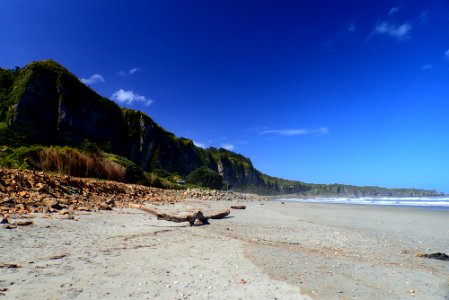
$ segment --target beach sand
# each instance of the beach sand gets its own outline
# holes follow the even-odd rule
[[[153,216],[136,209],[124,208],[101,212],[76,214],[77,221],[65,219],[56,213],[49,220],[38,213],[33,225],[11,229],[0,228],[0,263],[17,264],[18,268],[0,268],[0,289],[5,289],[3,299],[120,299],[132,297],[138,299],[274,299],[405,299],[413,297],[417,299],[447,299],[449,295],[449,262],[416,257],[416,253],[449,252],[449,211],[428,211],[415,209],[365,206],[327,205],[282,202],[247,202],[247,210],[232,210],[228,219],[212,220],[210,225],[189,227],[187,222],[178,224],[158,220]],[[227,207],[235,203],[223,201],[189,201],[157,207],[164,211],[187,210],[192,207],[207,210]]]

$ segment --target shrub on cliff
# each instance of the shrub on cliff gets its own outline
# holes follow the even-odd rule
[[[120,181],[125,181],[126,172],[126,168],[118,163],[109,160],[104,157],[87,153],[68,147],[51,147],[34,146],[30,147],[22,147],[10,150],[6,149],[4,154],[0,158],[0,166],[16,168],[28,168],[38,170],[56,172],[62,174],[79,177],[89,177],[106,179]]]
[[[196,169],[189,174],[186,179],[188,183],[196,185],[213,189],[221,189],[223,185],[223,179],[221,175],[214,171],[204,166],[201,167]]]

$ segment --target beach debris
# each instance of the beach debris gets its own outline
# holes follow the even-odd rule
[[[9,222],[8,218],[2,218],[2,221],[1,219],[0,224],[9,224]]]
[[[6,292],[8,291],[8,288],[0,288],[0,296],[6,296]]]
[[[32,221],[19,221],[12,223],[9,222],[9,219],[8,222],[3,224],[9,224],[4,227],[4,228],[9,229],[14,229],[18,227],[19,226],[28,226],[34,224],[34,222]]]
[[[139,209],[143,211],[156,216],[158,220],[164,220],[172,222],[180,223],[185,222],[189,222],[190,226],[193,226],[197,220],[202,224],[209,224],[208,219],[222,219],[230,214],[230,210],[226,209],[223,211],[213,212],[205,216],[201,210],[194,210],[190,212],[184,213],[176,213],[170,214],[159,211],[153,208],[147,207],[143,205],[135,204],[131,204],[130,207]]]
[[[15,222],[14,225],[21,226],[29,226],[34,224],[34,222],[32,221],[17,221],[19,222]]]
[[[21,266],[17,264],[11,263],[0,263],[0,268],[20,268]]]
[[[230,213],[230,209],[226,209],[222,211],[219,211],[209,212],[209,214],[205,216],[206,218],[215,219],[221,219],[227,217]]]
[[[62,255],[58,255],[52,256],[48,259],[53,260],[61,259],[69,255],[65,254],[60,254]]]
[[[415,256],[420,257],[431,259],[443,260],[444,261],[449,261],[449,255],[445,254],[447,253],[435,252],[437,253],[433,253],[427,254],[419,253]]]
[[[108,204],[105,202],[102,203],[101,202],[98,208],[100,210],[106,210],[110,211],[113,210],[112,206]]]
[[[246,209],[246,206],[244,205],[234,205],[236,206],[231,206],[232,209]]]
[[[246,284],[247,283],[245,279],[241,278],[239,281],[240,284]]]
[[[28,170],[10,169],[0,167],[0,216],[11,215],[23,215],[31,213],[57,213],[62,210],[85,211],[111,210],[115,207],[119,208],[128,207],[128,204],[159,203],[172,204],[187,199],[192,199],[222,201],[235,201],[239,202],[265,200],[265,197],[252,194],[247,194],[214,190],[191,189],[181,190],[162,189],[133,184],[85,178],[80,178],[69,176]]]

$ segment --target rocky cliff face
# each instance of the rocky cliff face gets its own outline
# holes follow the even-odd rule
[[[221,173],[225,180],[231,185],[242,186],[249,183],[254,184],[256,171],[249,160],[228,151],[221,153],[216,149],[210,151],[196,147],[191,140],[179,138],[163,129],[144,113],[121,108],[113,102],[100,96],[83,84],[70,72],[54,61],[34,62],[15,74],[12,91],[5,97],[11,104],[8,108],[9,115],[4,119],[12,130],[37,143],[48,144],[61,144],[75,146],[80,146],[85,139],[102,146],[106,150],[128,158],[146,171],[160,169],[185,176],[200,166],[206,166]]]
[[[102,144],[110,144],[113,149],[120,151],[123,133],[122,114],[121,109],[111,101],[101,97],[84,85],[64,68],[52,61],[47,61],[40,63],[34,63],[21,70],[16,79],[16,84],[13,91],[14,105],[10,108],[11,114],[7,121],[11,129],[38,143],[52,144],[56,143],[74,145],[79,145],[86,139]]]

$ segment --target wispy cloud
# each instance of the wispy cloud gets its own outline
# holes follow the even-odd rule
[[[337,44],[341,41],[350,41],[348,42],[355,41],[354,36],[356,33],[357,29],[355,20],[352,21],[352,22],[348,24],[344,27],[331,38],[325,41],[323,44],[326,50],[329,54],[334,52],[336,44]]]
[[[427,71],[433,69],[433,65],[429,64],[426,64],[422,65],[421,69],[425,71]]]
[[[401,8],[397,7],[392,7],[389,12],[388,14],[391,15],[395,14],[400,11],[398,10]]]
[[[121,104],[126,104],[131,105],[136,102],[140,102],[146,105],[150,105],[153,101],[149,99],[144,96],[137,94],[132,91],[126,91],[122,89],[119,89],[119,90],[112,94],[111,98],[115,101]]]
[[[94,74],[88,78],[82,78],[80,79],[84,84],[89,85],[99,83],[105,82],[105,81],[102,75],[98,74]]]
[[[348,34],[349,33],[351,34],[355,32],[356,32],[357,28],[356,29],[355,21],[353,21],[347,28],[346,30]]]
[[[260,132],[261,135],[270,134],[286,136],[311,135],[309,134],[322,135],[327,134],[329,133],[329,129],[325,127],[321,127],[317,129],[291,129],[271,130],[265,130]]]
[[[449,60],[449,49],[445,51],[444,55],[447,60]]]
[[[380,21],[382,22],[377,22],[370,36],[375,35],[380,35],[387,36],[393,38],[394,38],[400,41],[409,39],[412,28],[411,24],[407,22],[400,25],[395,24],[387,21]]]
[[[119,70],[118,75],[125,77],[135,74],[137,72],[143,71],[141,70],[143,69],[136,67],[133,68],[127,71],[120,71]]]
[[[133,74],[139,71],[141,71],[141,69],[136,67],[134,68],[133,68],[127,72],[129,72],[129,74]]]
[[[232,144],[223,144],[222,143],[221,148],[227,149],[225,150],[233,151],[235,148],[236,147]]]

